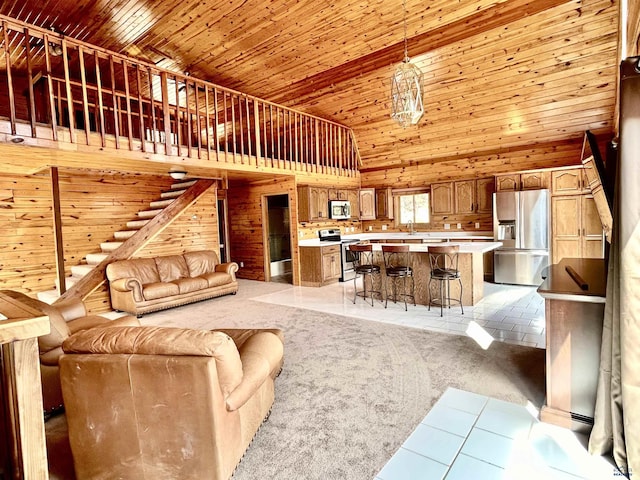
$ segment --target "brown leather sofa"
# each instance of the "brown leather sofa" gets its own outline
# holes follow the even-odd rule
[[[139,316],[146,313],[228,294],[235,294],[239,287],[235,276],[238,266],[235,262],[220,263],[217,253],[213,251],[194,251],[178,255],[124,260],[111,263],[107,267],[106,272],[109,282],[112,308]]]
[[[62,352],[62,342],[76,332],[100,326],[134,326],[139,325],[139,321],[134,316],[128,316],[113,320],[97,315],[88,315],[84,303],[79,300],[64,300],[51,305],[30,297],[24,293],[4,289],[3,293],[41,312],[49,317],[50,325],[50,334],[38,337],[38,342],[43,395],[43,407],[46,416],[62,409],[63,405],[62,393],[60,383],[58,362]]]
[[[283,359],[283,338],[280,330],[244,330],[202,331],[178,328],[149,327],[92,329],[72,336],[63,343],[64,354],[60,360],[62,385],[71,447],[77,479],[127,479],[148,480],[229,479],[256,432],[269,413],[274,400],[274,380],[281,370]]]

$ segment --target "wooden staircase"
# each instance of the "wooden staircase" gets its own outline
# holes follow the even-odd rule
[[[85,263],[71,266],[71,275],[65,279],[66,292],[61,296],[59,286],[55,289],[38,293],[38,299],[50,304],[55,303],[58,299],[71,297],[83,299],[106,281],[104,270],[108,264],[116,260],[129,258],[142,248],[166,227],[183,211],[196,201],[199,196],[205,193],[214,182],[213,180],[203,180],[191,179],[174,183],[169,191],[162,192],[159,199],[150,203],[149,209],[138,212],[135,220],[127,222],[126,229],[114,232],[113,238],[100,244],[100,252],[86,254]]]

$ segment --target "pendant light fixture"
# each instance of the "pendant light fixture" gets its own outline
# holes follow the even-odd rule
[[[392,107],[391,118],[398,122],[404,128],[410,125],[416,125],[424,114],[423,97],[423,75],[419,68],[411,63],[408,56],[407,39],[406,0],[403,0],[404,28],[404,60],[396,69],[393,75],[391,85],[391,97]]]

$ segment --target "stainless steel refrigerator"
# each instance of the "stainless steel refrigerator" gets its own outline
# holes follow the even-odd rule
[[[502,247],[496,250],[494,256],[494,279],[496,283],[501,283],[527,285],[539,285],[542,281],[542,270],[549,265],[549,191],[545,189],[514,192],[500,192],[494,193],[494,239],[503,243]]]

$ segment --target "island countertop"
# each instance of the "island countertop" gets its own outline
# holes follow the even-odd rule
[[[422,253],[427,253],[429,246],[448,246],[459,245],[459,253],[485,253],[496,249],[502,246],[502,242],[484,241],[479,242],[459,241],[431,243],[398,243],[398,239],[389,239],[385,244],[395,244],[408,245],[411,252]],[[299,242],[299,247],[316,247],[336,245],[340,245],[341,242],[320,241],[319,239],[313,239],[309,240],[303,240]],[[380,251],[383,243],[372,243],[374,251]],[[359,240],[364,241],[369,240],[364,238],[358,237]],[[349,237],[341,237],[345,240],[349,240]],[[381,238],[377,236],[374,238],[378,239]]]

